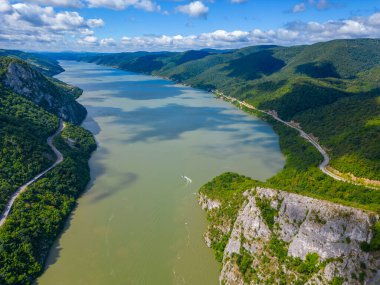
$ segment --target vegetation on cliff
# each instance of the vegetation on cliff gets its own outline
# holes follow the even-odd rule
[[[58,126],[58,118],[37,106],[30,101],[4,88],[0,84],[0,147],[1,151],[0,160],[0,211],[2,213],[9,198],[16,190],[20,186],[40,172],[48,167],[55,160],[54,155],[46,143],[47,137],[55,132],[55,130]]]
[[[67,218],[75,206],[75,201],[84,190],[90,178],[88,160],[92,152],[97,147],[92,134],[80,127],[69,125],[64,130],[61,137],[57,138],[54,143],[64,156],[64,161],[38,181],[30,186],[26,192],[21,195],[14,205],[11,213],[6,222],[0,230],[0,284],[32,284],[33,280],[42,272],[48,252],[52,244],[62,229]],[[68,138],[75,142],[72,146],[67,143]]]
[[[89,157],[96,147],[95,141],[91,133],[78,126],[68,123],[61,135],[55,139],[54,144],[64,156],[64,161],[49,172],[41,179],[29,186],[27,190],[18,197],[13,205],[10,213],[0,230],[0,284],[32,284],[35,278],[42,272],[49,249],[63,227],[66,219],[75,206],[75,201],[85,188],[90,178],[88,163]],[[81,93],[78,89],[41,74],[35,66],[13,57],[0,57],[0,167],[0,211],[2,212],[11,195],[22,185],[47,168],[55,161],[55,155],[46,143],[47,138],[55,132],[59,124],[59,118],[54,114],[59,114],[43,103],[34,100],[34,96],[42,93],[46,96],[60,96],[61,109],[67,107],[66,103],[74,102],[81,108],[72,108],[69,115],[80,119],[72,121],[79,122],[84,118],[83,107],[74,101]],[[23,80],[25,74],[16,74],[8,72],[10,64],[16,64],[20,69],[33,75],[33,82],[29,83],[33,85],[29,97],[22,93],[17,93],[18,88],[10,88],[5,82],[5,76],[16,81],[18,76]]]
[[[9,57],[0,57],[0,83],[3,87],[16,93],[21,96],[30,100],[34,103],[51,113],[56,115],[68,121],[78,124],[82,122],[86,115],[86,109],[75,100],[83,93],[79,88],[71,86],[58,80],[47,76],[40,72],[32,65],[22,60]]]

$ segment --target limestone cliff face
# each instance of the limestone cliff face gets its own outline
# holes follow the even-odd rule
[[[67,121],[78,124],[86,117],[86,109],[74,100],[80,93],[79,89],[73,87],[58,81],[46,77],[26,63],[19,60],[14,60],[9,62],[4,72],[1,77],[0,81],[3,85],[16,93],[29,99],[47,110],[57,115]]]
[[[244,193],[246,199],[230,229],[229,238],[224,250],[220,283],[227,284],[380,284],[380,257],[379,252],[367,252],[363,250],[373,237],[372,227],[379,217],[373,214],[349,207],[282,191],[257,187]],[[208,212],[218,211],[218,201],[207,201],[207,197],[203,195],[200,201]],[[208,246],[212,244],[211,235],[206,234]],[[210,224],[209,232],[213,230]]]

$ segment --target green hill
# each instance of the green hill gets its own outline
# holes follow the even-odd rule
[[[0,57],[4,57],[20,59],[25,61],[30,64],[34,66],[34,68],[46,75],[51,76],[55,75],[64,71],[63,69],[55,59],[45,56],[41,54],[33,53],[26,53],[21,51],[15,50],[8,50],[0,49]]]
[[[299,121],[303,128],[317,136],[328,151],[332,158],[331,164],[340,171],[353,173],[355,175],[380,180],[380,148],[378,144],[380,134],[379,125],[379,118],[380,58],[380,40],[372,39],[358,39],[356,40],[337,40],[316,44],[290,47],[268,46],[256,46],[220,53],[208,51],[209,55],[203,52],[165,53],[149,53],[143,52],[106,55],[92,55],[90,61],[88,57],[78,58],[83,60],[116,67],[126,70],[151,74],[166,77],[178,82],[207,90],[217,89],[228,95],[244,100],[262,109],[276,110],[282,119]],[[350,108],[350,113],[343,112],[354,103],[356,108]],[[323,118],[315,114],[324,114]]]

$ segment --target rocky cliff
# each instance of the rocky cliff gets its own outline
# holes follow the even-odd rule
[[[210,224],[205,237],[206,243],[215,249],[216,253],[223,247],[222,268],[220,279],[220,284],[365,284],[380,284],[380,256],[379,252],[369,250],[369,245],[374,235],[373,226],[380,218],[375,214],[349,207],[282,191],[258,187],[255,187],[240,194],[244,197],[235,219],[231,220],[228,211],[230,207],[226,204],[226,200],[220,199],[215,195],[211,198],[202,189],[199,201],[202,207],[207,211]]]
[[[57,115],[67,121],[78,124],[86,117],[86,109],[74,100],[81,94],[81,90],[54,79],[47,77],[25,62],[20,60],[7,58],[0,58],[1,73],[0,82],[5,87],[9,88],[14,92],[31,100],[48,111]]]

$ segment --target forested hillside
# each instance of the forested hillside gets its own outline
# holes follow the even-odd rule
[[[0,86],[0,142],[1,146],[0,165],[0,183],[1,187],[0,198],[0,212],[3,212],[5,206],[9,198],[17,188],[50,165],[55,159],[54,155],[46,143],[46,138],[54,132],[58,126],[58,118],[39,107],[28,100]]]
[[[336,40],[329,42],[294,47],[262,46],[251,47],[220,53],[213,51],[194,51],[179,53],[148,53],[144,52],[113,54],[85,55],[81,57],[77,55],[76,59],[101,64],[108,65],[131,71],[148,73],[165,77],[189,85],[207,90],[219,90],[226,94],[248,102],[257,107],[267,110],[276,110],[280,117],[286,120],[294,120],[300,123],[302,128],[316,136],[332,157],[331,165],[340,171],[376,180],[380,180],[380,150],[379,146],[380,136],[380,40],[368,39],[359,39],[355,40]]]
[[[55,114],[64,119],[71,122],[76,123],[82,122],[86,115],[86,109],[74,100],[81,95],[82,91],[78,88],[66,84],[60,81],[47,76],[38,71],[35,66],[21,60],[10,57],[0,57],[0,84],[4,87],[32,101],[49,112]]]
[[[44,66],[43,60],[39,61],[41,66],[37,67],[18,58],[0,56],[0,212],[2,212],[12,194],[20,187],[36,175],[49,167],[57,159],[47,143],[47,138],[55,132],[59,125],[59,116],[80,124],[86,113],[84,108],[74,100],[81,94],[79,89],[66,84],[41,73],[41,69],[48,70],[50,65]],[[85,188],[89,180],[88,158],[97,145],[91,133],[80,127],[69,124],[60,137],[56,138],[55,145],[62,153],[64,157],[64,161],[38,181],[27,188],[27,191],[20,195],[15,202],[9,215],[4,224],[0,229],[0,284],[31,284],[38,275],[42,272],[49,248],[59,233],[66,219],[75,205],[76,198],[80,195]],[[34,56],[16,52],[14,53],[33,58]],[[68,137],[73,144],[67,144]],[[15,82],[11,86],[8,82]]]

